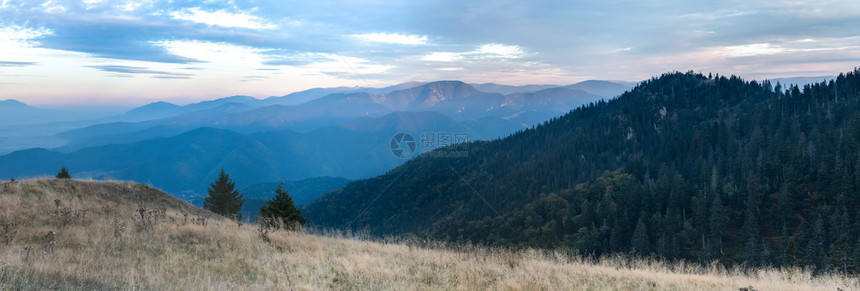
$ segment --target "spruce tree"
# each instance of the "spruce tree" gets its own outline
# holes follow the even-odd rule
[[[796,242],[794,238],[789,238],[788,241],[784,256],[784,266],[795,267],[799,267],[803,264],[802,255]]]
[[[72,178],[65,166],[62,166],[60,170],[56,176],[57,179],[70,179]]]
[[[860,274],[860,240],[858,240],[858,242],[853,252],[855,270],[854,271],[855,274]]]
[[[759,225],[753,204],[750,200],[753,199],[748,199],[745,215],[744,223],[742,226],[742,237],[744,246],[744,261],[751,266],[757,266],[760,262],[760,256],[761,252],[760,248]]]
[[[288,193],[284,188],[285,184],[281,182],[276,190],[276,194],[272,199],[267,200],[265,204],[260,207],[260,217],[270,218],[277,221],[280,221],[284,227],[293,229],[302,227],[306,222],[305,218],[301,215],[301,211],[296,207],[292,199]]]
[[[722,258],[724,256],[723,241],[723,237],[725,236],[728,219],[725,213],[719,193],[715,193],[714,200],[712,200],[710,212],[709,222],[709,245],[710,249],[709,254],[709,259],[713,260]]]
[[[243,204],[243,199],[241,194],[235,188],[235,184],[225,172],[221,169],[219,176],[210,186],[208,190],[209,196],[205,198],[204,204],[204,208],[222,216],[229,217],[236,216],[239,220],[241,217],[237,215]]]
[[[807,241],[804,261],[815,270],[819,271],[825,267],[825,263],[829,260],[826,252],[828,248],[826,238],[827,234],[822,217],[821,211],[819,211],[812,226],[810,234],[807,238]]]
[[[636,254],[644,256],[649,254],[649,240],[647,227],[645,223],[643,218],[644,214],[640,216],[634,231],[631,244],[632,244],[632,252]]]
[[[830,256],[831,260],[830,265],[843,274],[848,274],[848,272],[854,270],[854,265],[853,256],[855,251],[852,247],[847,236],[842,236],[836,243],[831,246],[831,252]]]

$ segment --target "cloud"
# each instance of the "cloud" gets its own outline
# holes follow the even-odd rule
[[[157,41],[149,42],[153,45],[164,49],[171,54],[190,59],[192,58],[206,62],[226,64],[259,65],[265,60],[260,54],[267,50],[265,49],[222,42],[214,42],[193,40],[193,41],[180,40],[172,41]]]
[[[38,64],[35,62],[29,62],[9,61],[0,61],[0,67],[20,67],[33,65]]]
[[[739,57],[760,56],[786,54],[790,54],[824,52],[842,52],[856,50],[860,49],[860,38],[856,37],[851,37],[847,38],[826,38],[815,40],[806,38],[792,41],[785,41],[778,44],[772,43],[758,43],[742,45],[728,46],[718,48],[719,53],[728,57]]]
[[[38,31],[38,42],[31,40],[31,46],[56,50],[86,53],[93,57],[126,60],[135,60],[168,63],[193,63],[198,61],[193,58],[183,57],[172,54],[161,47],[155,46],[143,40],[150,38],[160,38],[162,34],[173,33],[171,28],[160,22],[135,17],[119,16],[94,16],[89,19],[80,18],[66,15],[61,24],[53,25],[50,30]]]
[[[41,5],[45,12],[52,13],[62,13],[66,11],[67,10],[65,6],[61,4],[57,3],[54,2],[56,1],[48,0],[50,1],[43,2]]]
[[[139,9],[143,6],[147,4],[151,4],[151,1],[141,0],[142,1],[128,0],[124,3],[116,6],[118,8],[126,12],[131,12]]]
[[[396,66],[390,65],[382,65],[364,58],[348,56],[338,54],[314,52],[304,52],[281,49],[262,48],[224,43],[220,43],[200,41],[159,41],[152,44],[164,48],[169,52],[178,56],[193,57],[207,63],[204,67],[216,66],[222,68],[227,67],[236,72],[258,71],[263,66],[274,66],[289,70],[291,74],[312,75],[327,75],[341,77],[359,77],[387,72]],[[236,79],[246,81],[262,79],[258,78],[245,78],[237,75]]]
[[[244,82],[254,81],[270,79],[269,78],[268,76],[251,75],[249,76],[242,76],[239,81]]]
[[[61,2],[68,7],[65,13],[48,13],[40,6],[33,6],[28,2],[12,9],[0,9],[0,30],[0,47],[8,47],[7,42],[23,43],[26,39],[26,46],[89,54],[91,57],[123,60],[146,61],[168,63],[194,63],[200,61],[193,57],[182,57],[169,52],[163,47],[152,43],[167,40],[193,40],[239,44],[249,43],[258,46],[279,47],[284,45],[284,39],[278,31],[263,30],[238,29],[234,26],[265,27],[278,27],[258,17],[251,16],[244,12],[226,15],[212,14],[220,25],[199,25],[191,21],[178,21],[163,11],[178,11],[193,16],[194,8],[184,9],[169,7],[167,3],[155,4],[145,1],[135,10],[128,13],[116,5],[131,3],[127,1],[105,1],[85,3]],[[12,26],[2,27],[6,23],[33,23],[43,28]],[[243,14],[249,20],[257,19],[256,26],[242,23]],[[199,16],[207,16],[202,10]],[[292,23],[283,19],[280,23]],[[6,35],[14,33],[11,37]]]
[[[458,61],[463,59],[464,57],[462,53],[446,52],[434,52],[427,55],[421,57],[420,59],[424,61],[447,62],[453,62]]]
[[[182,20],[205,24],[212,26],[220,26],[225,27],[269,30],[278,28],[278,26],[266,20],[256,16],[248,14],[247,12],[237,13],[231,13],[224,10],[220,10],[212,12],[204,11],[196,7],[168,13],[175,19]]]
[[[391,33],[366,33],[364,34],[359,34],[347,35],[350,37],[358,39],[363,41],[370,42],[386,43],[408,45],[422,45],[427,44],[428,37],[425,35],[421,36],[417,35],[411,35]]]
[[[725,19],[757,14],[757,11],[744,11],[730,10],[720,9],[722,10],[703,12],[697,12],[686,14],[680,15],[677,17],[684,19],[690,19],[696,21],[712,21],[725,20]]]
[[[392,65],[382,65],[363,58],[344,56],[335,54],[321,53],[314,53],[314,55],[328,60],[311,63],[298,68],[309,69],[309,72],[321,72],[325,74],[344,77],[356,77],[363,78],[363,75],[374,74],[382,74],[396,67]]]
[[[145,74],[154,75],[153,78],[172,79],[187,79],[191,78],[194,74],[169,72],[165,71],[153,70],[143,67],[128,66],[118,65],[99,65],[95,66],[87,66],[85,67],[97,69],[106,72],[115,73],[119,73],[127,76],[127,74]],[[118,74],[113,74],[110,76],[115,76]]]
[[[771,55],[786,52],[785,48],[767,43],[757,43],[755,44],[728,46],[723,48],[721,53],[726,56],[733,57],[742,57],[764,55]]]
[[[481,45],[477,50],[466,54],[474,55],[485,58],[519,58],[525,55],[521,48],[519,46],[511,45],[506,45],[495,43]]]
[[[289,51],[280,49],[276,49],[263,52],[262,53],[265,57],[264,65],[275,66],[302,66],[309,65],[313,63],[331,61],[332,59],[330,55],[322,53],[302,52]]]
[[[154,75],[156,76],[152,76],[152,78],[163,79],[189,79],[193,78],[189,75]]]
[[[527,54],[519,46],[513,45],[507,45],[495,43],[481,45],[472,51],[462,52],[433,52],[419,58],[423,61],[444,62],[455,62],[465,60],[503,59],[515,59],[523,57]]]
[[[52,30],[45,28],[33,28],[15,25],[10,26],[0,27],[0,47],[10,48],[8,47],[27,48],[35,46],[41,44],[35,40],[37,39],[54,34]]]
[[[133,75],[125,74],[107,74],[106,77],[117,78],[124,78],[126,79],[130,78],[134,78],[134,76]]]
[[[96,7],[100,4],[101,4],[106,1],[104,0],[83,0],[83,2],[85,5],[87,10],[92,9]]]

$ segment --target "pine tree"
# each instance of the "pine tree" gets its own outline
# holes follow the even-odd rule
[[[634,229],[631,245],[632,243],[632,252],[636,254],[644,256],[648,254],[649,250],[649,240],[647,227],[643,218],[645,214],[641,214],[636,226],[635,231]]]
[[[759,225],[755,210],[754,204],[752,201],[752,193],[747,201],[747,207],[746,207],[744,224],[742,226],[742,233],[744,244],[744,259],[748,265],[755,266],[759,265],[761,252],[760,250]]]
[[[858,242],[855,248],[854,249],[853,256],[855,269],[855,273],[860,273],[860,240],[858,240]]]
[[[72,178],[65,166],[62,166],[60,170],[56,176],[57,179],[70,179]]]
[[[296,207],[292,199],[288,193],[284,188],[285,184],[281,182],[276,190],[276,194],[272,199],[267,200],[265,204],[260,207],[260,217],[270,218],[274,220],[280,221],[285,228],[293,228],[293,229],[302,227],[306,222],[305,218],[301,215],[301,211]]]
[[[793,238],[789,238],[788,241],[787,246],[785,250],[784,257],[784,265],[792,267],[800,267],[803,263],[802,259],[802,255],[796,242]]]
[[[241,194],[235,188],[235,182],[231,181],[230,177],[221,169],[219,176],[210,186],[208,190],[209,196],[205,198],[204,204],[204,208],[222,216],[231,217],[236,216],[239,220],[241,217],[237,215],[243,204],[243,199]]]
[[[831,266],[832,266],[844,274],[846,274],[850,271],[854,269],[854,264],[853,260],[854,250],[851,246],[849,240],[847,236],[842,236],[836,243],[831,246]]]
[[[804,261],[815,270],[820,270],[825,267],[825,263],[828,261],[827,254],[826,235],[827,235],[822,216],[821,211],[819,211],[812,226],[812,228],[807,239]]]
[[[713,260],[722,258],[724,256],[723,241],[726,231],[726,226],[728,219],[725,213],[720,196],[717,192],[711,204],[709,222],[709,245],[710,249],[709,254],[709,259]]]

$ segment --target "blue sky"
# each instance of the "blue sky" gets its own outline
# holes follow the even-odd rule
[[[134,105],[161,99],[181,103],[241,94],[262,98],[315,87],[352,86],[385,86],[407,81],[457,80],[511,84],[569,84],[589,79],[638,81],[667,71],[695,71],[735,74],[751,79],[830,75],[853,69],[860,64],[860,1],[638,1],[182,1],[96,0],[74,1],[0,1],[0,99],[13,98],[35,105],[60,106],[69,104]]]

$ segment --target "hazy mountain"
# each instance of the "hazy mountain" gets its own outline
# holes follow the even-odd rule
[[[61,146],[67,142],[63,139],[55,136],[57,133],[75,128],[83,127],[98,123],[99,118],[114,114],[113,110],[91,109],[74,111],[70,110],[47,109],[30,106],[16,100],[9,99],[0,102],[0,154],[28,148],[43,147],[48,148]]]
[[[21,102],[13,99],[8,99],[0,101],[0,112],[4,113],[4,115],[9,113],[13,113],[16,111],[33,111],[38,109],[32,107]]]
[[[239,140],[248,139],[244,145],[250,151],[255,142],[266,141],[261,146],[279,157],[275,160],[300,164],[301,174],[285,173],[285,165],[275,163],[269,171],[260,175],[261,180],[270,173],[271,177],[296,179],[327,175],[360,178],[386,171],[402,162],[385,150],[388,141],[396,132],[405,131],[417,136],[423,133],[460,133],[472,140],[503,137],[552,118],[580,105],[604,98],[579,90],[557,87],[531,93],[506,95],[483,92],[468,84],[457,81],[442,81],[423,84],[409,83],[382,89],[409,88],[376,95],[369,93],[334,93],[294,106],[278,105],[258,106],[260,101],[246,96],[237,96],[180,106],[168,103],[155,103],[130,110],[119,119],[146,119],[138,122],[109,122],[61,132],[57,136],[69,142],[55,150],[69,154],[60,160],[43,159],[39,162],[52,166],[34,172],[6,173],[12,175],[50,174],[66,160],[71,168],[79,159],[96,161],[109,154],[119,161],[136,155],[133,150],[154,139],[164,142],[156,146],[166,150],[197,146],[184,133],[203,127],[220,128],[242,136]],[[100,163],[85,164],[80,170],[92,177],[117,178],[137,180],[147,176],[130,174],[136,166],[124,170],[122,165],[99,167]],[[198,169],[158,182],[159,186],[171,192],[189,191],[200,187],[200,182],[184,181],[193,177],[190,173],[202,174],[203,164]],[[152,159],[168,159],[168,163],[186,162],[179,158],[155,154]],[[248,152],[253,159],[266,160],[271,155]],[[222,135],[219,131],[203,131],[196,134]],[[155,168],[157,163],[141,163],[140,167]],[[188,160],[200,158],[198,154],[187,155]],[[95,151],[89,148],[116,145]],[[350,150],[343,150],[343,144],[351,144]],[[169,116],[161,119],[149,119],[157,116]]]
[[[602,96],[605,98],[611,98],[619,96],[626,91],[630,90],[633,87],[625,84],[607,81],[593,80],[589,80],[570,85],[563,87],[570,89],[582,91],[595,95]]]
[[[174,136],[157,138],[125,144],[113,144],[86,148],[66,153],[41,149],[23,150],[0,157],[0,179],[21,178],[55,174],[61,165],[66,165],[75,177],[83,178],[128,180],[146,182],[177,195],[200,194],[223,167],[240,186],[269,181],[302,179],[323,176],[333,176],[353,179],[367,177],[385,172],[406,160],[391,154],[390,139],[399,132],[410,132],[418,142],[422,132],[436,132],[465,134],[473,139],[479,136],[470,129],[441,114],[433,112],[398,112],[375,118],[362,118],[343,124],[325,127],[306,133],[285,130],[247,134],[222,129],[199,128]],[[417,151],[430,150],[418,147]]]
[[[393,111],[376,102],[369,93],[334,93],[296,106],[274,105],[259,107],[242,103],[209,102],[190,105],[195,110],[173,117],[137,122],[120,122],[96,125],[60,133],[58,136],[69,140],[68,149],[112,143],[125,143],[138,141],[160,136],[169,136],[200,127],[212,127],[232,130],[244,133],[289,129],[304,132],[366,116],[378,117]]]
[[[335,177],[316,177],[294,181],[284,181],[284,186],[292,198],[295,204],[299,207],[312,202],[320,196],[328,192],[339,189],[348,184],[351,180]],[[275,196],[275,191],[281,182],[264,182],[251,185],[242,189],[241,192],[245,199],[259,199],[264,200],[269,199]]]
[[[139,121],[144,120],[159,119],[177,115],[183,113],[183,107],[181,106],[166,102],[159,101],[142,106],[134,108],[125,113],[117,118],[129,121]]]
[[[270,97],[262,100],[261,105],[299,105],[324,96],[336,93],[365,93],[377,95],[387,93],[398,90],[406,89],[426,84],[423,82],[415,82],[413,81],[386,87],[379,88],[361,87],[345,87],[323,88],[315,88],[289,94],[284,96],[276,97]]]
[[[119,122],[97,125],[65,132],[58,135],[70,142],[63,150],[71,150],[111,143],[128,143],[161,136],[169,136],[200,127],[213,127],[248,133],[287,129],[300,132],[307,132],[320,128],[350,121],[360,117],[377,117],[396,111],[435,111],[460,121],[477,120],[489,121],[487,117],[501,118],[478,127],[489,136],[509,133],[535,124],[602,97],[564,88],[548,89],[526,95],[519,95],[509,98],[500,94],[482,92],[470,85],[459,81],[440,81],[377,95],[366,93],[334,93],[295,106],[277,105],[255,107],[250,97],[233,97],[179,107],[164,103],[153,104],[130,111],[129,116],[137,116],[154,108],[158,111],[154,117],[186,112],[172,117],[138,122]],[[490,128],[489,124],[503,124],[502,128]],[[224,103],[229,101],[246,101],[252,103]],[[527,119],[518,119],[519,116],[531,116]],[[395,87],[409,87],[411,83]]]
[[[38,108],[30,106],[19,101],[11,99],[0,101],[0,121],[4,126],[26,124],[54,122],[56,118],[54,115],[59,111]]]
[[[572,89],[565,87],[555,87],[531,93],[518,93],[507,95],[503,107],[505,108],[518,110],[551,112],[556,113],[564,113],[585,104],[599,100],[605,97],[586,92],[581,90]],[[550,119],[545,117],[543,120]]]
[[[295,181],[284,181],[284,185],[285,189],[299,208],[313,201],[325,193],[342,188],[351,181],[347,179],[332,177],[316,177]],[[253,221],[258,214],[261,206],[265,204],[266,201],[275,196],[275,191],[281,182],[263,182],[251,185],[244,188],[240,189],[244,202],[239,212],[245,221]],[[190,198],[189,202],[197,206],[202,208],[205,196],[196,196]]]
[[[224,124],[223,119],[227,116],[238,114],[253,109],[250,105],[238,103],[209,103],[204,106],[195,106],[196,109],[187,113],[168,118],[135,122],[116,122],[92,125],[82,128],[57,133],[57,136],[67,140],[67,144],[57,150],[69,151],[91,146],[95,146],[107,144],[118,144],[129,143],[157,137],[173,136],[192,129],[213,125]]]
[[[284,181],[284,187],[291,197],[296,206],[300,208],[307,204],[312,202],[324,194],[342,188],[351,181],[343,178],[329,177],[317,177],[295,181]],[[281,182],[266,182],[252,185],[240,190],[243,196],[244,202],[242,209],[240,212],[246,219],[251,220],[258,215],[260,208],[269,199],[275,196],[275,191]]]
[[[534,85],[514,86],[491,83],[477,84],[470,84],[480,91],[498,93],[508,95],[518,93],[534,93],[543,90],[559,87],[563,87],[588,93],[606,98],[611,98],[617,96],[633,87],[635,83],[616,81],[589,80],[566,86],[550,85]]]
[[[0,101],[0,128],[13,126],[43,124],[49,124],[59,122],[70,122],[95,119],[111,114],[111,111],[91,110],[81,110],[77,111],[54,109],[47,109],[31,106],[19,101],[12,99],[9,99]]]
[[[497,93],[505,95],[516,93],[530,93],[538,91],[549,88],[558,87],[558,85],[527,85],[517,86],[507,85],[492,83],[483,83],[479,84],[475,83],[471,83],[469,84],[481,91],[491,93]]]
[[[495,93],[488,93],[480,91],[468,84],[458,81],[439,81],[412,88],[379,95],[376,102],[396,111],[436,111],[459,120],[464,120],[480,118],[489,111],[499,106],[504,101],[504,95]]]
[[[109,118],[111,121],[124,122],[135,122],[162,119],[195,112],[213,109],[226,104],[246,104],[251,105],[261,100],[259,100],[249,96],[231,96],[212,100],[193,103],[187,105],[181,106],[166,102],[156,102],[134,108],[121,115]]]

